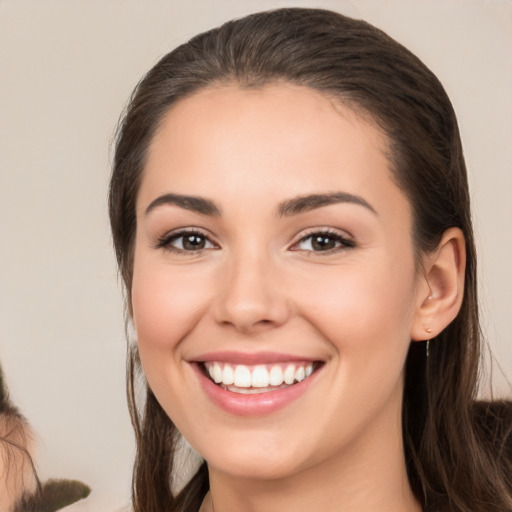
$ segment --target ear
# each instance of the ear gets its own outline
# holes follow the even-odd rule
[[[464,283],[466,256],[465,239],[461,230],[457,228],[450,228],[444,233],[438,246],[434,251],[426,255],[423,260],[424,277],[418,288],[417,305],[411,328],[411,340],[416,341],[428,340],[438,335],[457,315],[461,307],[464,291]]]

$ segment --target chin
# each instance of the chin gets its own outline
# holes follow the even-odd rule
[[[233,460],[232,458],[219,460],[215,456],[211,462],[207,461],[209,468],[217,470],[229,475],[235,478],[247,480],[260,480],[264,481],[275,480],[280,480],[299,472],[299,468],[291,460],[279,460],[275,455],[272,457],[262,457],[258,459],[248,459],[242,460],[237,457]]]
[[[297,442],[297,446],[287,446],[283,439],[276,438],[270,439],[265,435],[256,441],[253,437],[253,442],[246,442],[251,436],[245,433],[243,440],[235,439],[237,435],[229,436],[228,442],[224,443],[220,440],[210,443],[208,447],[198,447],[199,452],[207,462],[210,469],[216,470],[236,478],[255,480],[278,480],[293,475],[306,467],[308,462],[307,451],[303,444]],[[215,450],[211,449],[215,445]]]

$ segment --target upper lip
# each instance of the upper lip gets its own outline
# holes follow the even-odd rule
[[[206,362],[222,362],[234,364],[250,365],[265,364],[292,362],[310,362],[319,361],[319,359],[299,355],[274,352],[257,352],[253,353],[234,351],[220,351],[205,353],[190,359],[189,362],[203,363]]]

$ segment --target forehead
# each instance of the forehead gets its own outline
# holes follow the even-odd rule
[[[343,103],[331,94],[323,93],[311,88],[283,82],[278,82],[259,88],[242,88],[235,85],[228,85],[204,88],[192,95],[180,100],[169,109],[161,121],[150,146],[150,152],[156,146],[172,144],[171,136],[175,141],[175,147],[186,141],[190,141],[193,135],[198,143],[203,135],[214,144],[218,141],[224,143],[225,129],[234,127],[236,133],[230,133],[233,142],[243,143],[272,142],[279,140],[283,145],[294,140],[298,146],[306,139],[311,140],[315,131],[318,136],[325,138],[328,131],[350,124],[355,139],[359,137],[361,143],[365,139],[386,154],[387,138],[367,113],[348,104]],[[325,142],[340,142],[335,131]],[[364,137],[359,136],[364,130]]]
[[[138,202],[147,204],[159,194],[166,192],[200,195],[214,198],[220,194],[242,201],[246,195],[248,199],[258,196],[280,200],[278,196],[339,191],[377,194],[379,188],[386,187],[396,195],[401,193],[394,184],[387,155],[387,139],[380,129],[334,98],[309,88],[287,84],[273,84],[259,89],[243,89],[233,86],[207,88],[176,103],[165,115],[150,146]]]

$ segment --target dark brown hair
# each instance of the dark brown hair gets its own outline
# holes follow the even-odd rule
[[[509,403],[476,403],[481,346],[478,316],[475,251],[471,221],[467,177],[458,128],[453,108],[440,82],[417,57],[381,31],[367,23],[324,10],[302,9],[283,9],[250,15],[199,35],[162,58],[136,87],[119,128],[109,198],[110,216],[116,255],[127,292],[129,314],[136,226],[135,203],[149,144],[169,106],[205,87],[230,83],[246,89],[281,81],[308,87],[329,95],[378,124],[389,140],[389,159],[395,181],[409,199],[413,212],[415,246],[418,254],[433,250],[448,227],[459,227],[465,235],[467,256],[464,300],[458,317],[431,343],[427,360],[423,343],[412,343],[406,363],[403,408],[403,433],[409,480],[417,498],[426,511],[486,512],[512,510],[511,411]],[[177,431],[148,387],[144,412],[137,409],[134,383],[141,370],[136,348],[130,348],[128,360],[128,394],[138,447],[133,479],[133,501],[136,512],[179,511],[197,510],[208,488],[207,468],[204,464],[183,491],[175,497],[170,487]]]

